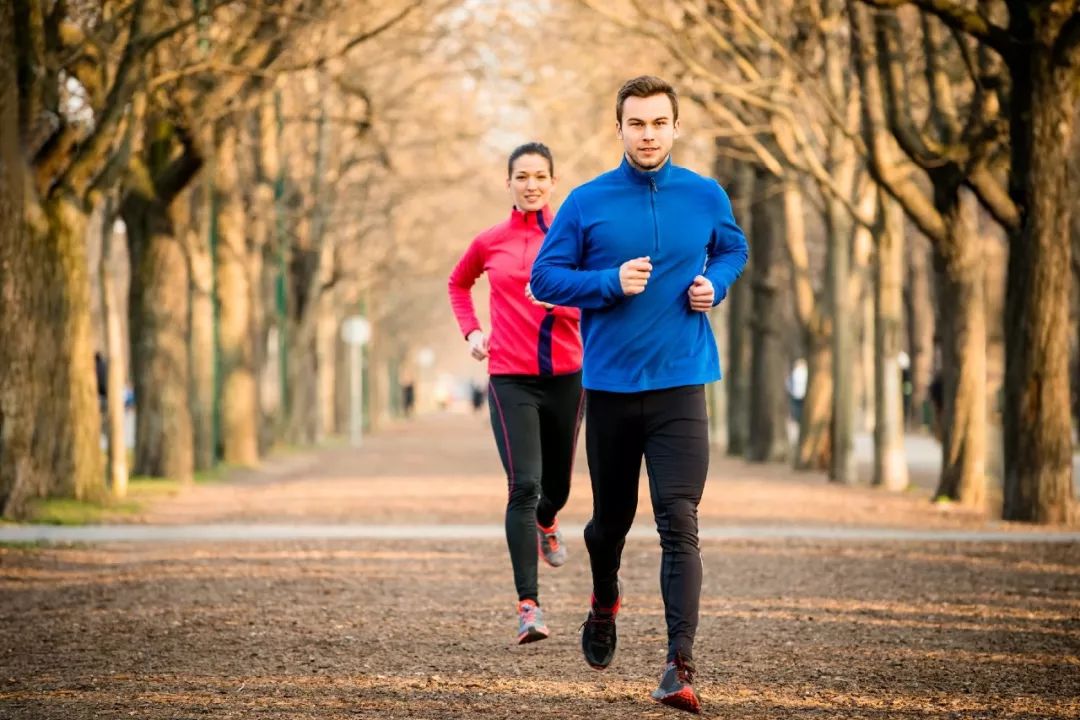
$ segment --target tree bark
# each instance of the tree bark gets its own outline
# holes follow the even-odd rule
[[[1080,60],[1075,36],[1071,47],[1054,50],[1069,13],[1069,3],[1061,3],[1037,13],[1027,11],[1027,3],[1010,2],[1010,30],[1021,48],[1009,62],[1012,79],[1011,112],[1011,166],[1010,193],[1022,214],[1022,223],[1010,236],[1009,265],[1006,295],[1006,374],[1004,420],[1004,518],[1043,523],[1068,522],[1076,515],[1072,471],[1073,442],[1069,406],[1068,349],[1069,345],[1068,296],[1071,249],[1069,238],[1071,204],[1075,201],[1076,190],[1070,187],[1066,162],[1080,90]]]
[[[896,201],[882,196],[880,210],[883,221],[877,244],[874,300],[875,320],[875,443],[873,484],[894,491],[904,490],[908,484],[908,470],[904,447],[904,429],[901,380],[901,372],[898,360],[902,334],[904,253],[903,249],[904,227],[903,210]]]

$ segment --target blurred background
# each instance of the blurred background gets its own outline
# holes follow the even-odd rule
[[[472,396],[487,380],[456,331],[446,297],[446,275],[473,236],[507,214],[506,157],[516,145],[537,139],[552,147],[559,184],[554,199],[620,161],[613,101],[620,84],[638,74],[661,74],[679,89],[681,133],[674,161],[720,180],[752,245],[748,270],[713,316],[726,380],[709,388],[715,451],[901,492],[911,481],[913,451],[932,455],[936,497],[1009,519],[1055,524],[1076,520],[1074,473],[1078,321],[1080,10],[1076,2],[833,0],[534,0],[343,0],[1,1],[0,30],[0,515],[24,519],[37,498],[124,496],[131,475],[187,482],[217,465],[252,466],[281,448],[325,443],[350,433],[350,401],[359,397],[364,432],[374,432],[417,414],[473,411]],[[485,319],[487,286],[482,280],[473,293]],[[359,316],[365,332],[342,335],[346,321]],[[860,449],[874,458],[868,471],[855,461]]]

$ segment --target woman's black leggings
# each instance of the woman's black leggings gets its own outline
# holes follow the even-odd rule
[[[519,600],[530,599],[538,601],[537,561],[538,557],[536,523],[549,527],[568,498],[575,448],[583,410],[581,372],[552,376],[493,375],[489,384],[489,405],[492,427],[502,462],[507,475],[509,492],[505,521],[506,536]]]
[[[679,653],[690,660],[698,621],[702,571],[699,548],[697,511],[704,487],[709,464],[708,425],[703,385],[698,385],[635,393],[587,391],[587,453],[593,492],[593,515],[583,532],[590,557],[595,597],[600,606],[612,606],[618,597],[618,575],[624,543],[636,513],[641,462],[645,459],[653,511],[662,549],[660,581],[668,633],[668,660]]]

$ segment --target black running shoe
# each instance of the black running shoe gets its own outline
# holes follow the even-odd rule
[[[652,698],[665,705],[688,712],[701,713],[701,702],[693,687],[693,680],[695,669],[692,661],[684,659],[680,653],[673,661],[668,662],[666,666],[657,689],[652,692]]]
[[[615,654],[617,639],[615,619],[620,607],[620,601],[616,600],[615,605],[609,608],[602,608],[598,606],[594,595],[589,614],[582,626],[582,648],[585,660],[590,667],[599,670],[604,670],[612,661]]]

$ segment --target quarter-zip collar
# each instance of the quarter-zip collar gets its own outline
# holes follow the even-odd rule
[[[644,185],[651,185],[654,189],[662,187],[665,182],[670,175],[673,162],[670,154],[660,168],[650,171],[644,171],[633,166],[624,154],[620,167],[622,174],[633,182]]]
[[[546,205],[538,211],[523,211],[514,206],[511,213],[510,223],[512,228],[539,227],[544,233],[550,225],[553,215],[550,206]]]

